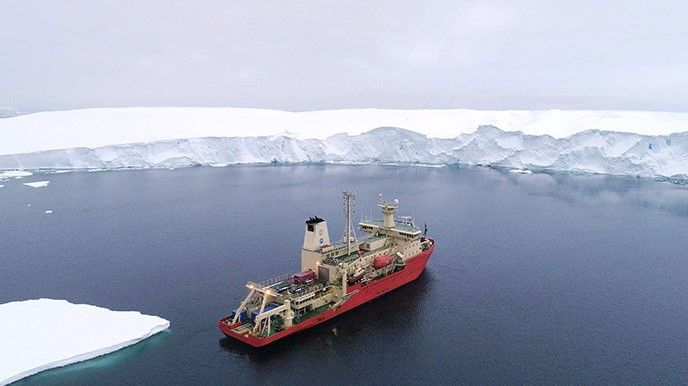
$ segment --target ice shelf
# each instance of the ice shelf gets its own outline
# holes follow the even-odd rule
[[[225,108],[110,108],[34,113],[0,120],[3,139],[0,143],[0,179],[29,174],[26,170],[98,170],[140,168],[173,168],[202,165],[217,166],[252,163],[320,163],[363,164],[370,163],[428,165],[478,165],[498,167],[509,170],[552,171],[688,179],[688,113],[633,111],[419,110],[387,110],[371,109],[292,112],[273,110]]]

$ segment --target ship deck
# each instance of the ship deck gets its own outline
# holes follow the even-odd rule
[[[357,249],[349,254],[340,256],[332,257],[328,257],[323,260],[323,263],[334,266],[338,265],[340,263],[348,263],[358,258],[369,254],[378,252],[387,248],[387,246],[385,246],[369,251],[365,251],[363,254],[359,255],[359,250]],[[374,236],[359,240],[358,245],[367,241],[373,241],[386,238],[385,236]]]
[[[328,265],[335,266],[341,263],[348,263],[358,258],[363,255],[359,255],[358,250],[350,253],[351,254],[335,257],[330,257],[323,260],[323,263]],[[385,247],[371,251],[367,251],[363,254],[365,255],[376,252],[380,250],[385,249]]]
[[[295,320],[295,325],[301,323],[305,322],[314,317],[319,315],[328,310],[329,310],[334,303],[331,302],[329,303],[314,309],[305,314],[297,321]],[[232,331],[240,335],[244,335],[252,332],[256,324],[252,321],[247,321],[233,328]],[[264,337],[272,335],[282,330],[278,330],[273,326],[271,326],[270,330],[267,334],[263,333],[257,334],[258,337]],[[231,321],[227,320],[227,324],[230,325]]]

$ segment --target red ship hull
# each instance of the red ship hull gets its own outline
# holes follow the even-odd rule
[[[406,261],[406,267],[399,271],[364,285],[357,283],[348,287],[347,292],[351,297],[337,308],[333,308],[284,330],[267,337],[259,337],[247,334],[239,334],[232,330],[241,324],[231,324],[231,317],[222,318],[219,322],[219,329],[227,336],[241,341],[254,347],[261,347],[324,322],[410,282],[418,278],[423,271],[435,247],[435,242],[431,247],[410,259]]]

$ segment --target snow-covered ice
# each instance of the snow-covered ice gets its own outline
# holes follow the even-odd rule
[[[688,178],[688,132],[659,136],[653,136],[592,130],[561,138],[504,131],[492,126],[482,126],[475,131],[452,139],[433,138],[401,128],[379,128],[358,135],[336,134],[323,140],[274,137],[191,138],[150,143],[115,145],[92,149],[85,148],[49,151],[19,155],[0,156],[0,168],[14,169],[20,167],[29,169],[64,168],[99,170],[126,168],[174,168],[200,165],[258,163],[317,163],[446,165],[451,164],[486,165],[509,169],[545,170],[651,177],[668,177],[682,180]]]
[[[0,120],[0,169],[104,170],[126,168],[175,168],[200,165],[221,166],[246,163],[320,163],[445,165],[449,164],[486,165],[509,169],[550,170],[650,177],[688,178],[688,113],[628,111],[580,111],[384,110],[372,109],[301,112],[296,113],[273,110],[225,108],[110,108],[34,113]]]
[[[0,304],[0,378],[0,385],[7,384],[48,369],[59,367],[104,355],[131,345],[169,328],[169,321],[156,316],[144,315],[135,311],[112,311],[108,309],[86,304],[73,304],[64,300],[38,299]]]
[[[0,180],[12,178],[17,178],[31,176],[32,174],[31,172],[19,170],[7,170],[5,171],[0,171]]]
[[[42,180],[44,181],[38,181],[26,183],[24,183],[22,184],[30,187],[37,188],[47,187],[50,181],[46,180]]]
[[[510,169],[509,171],[510,173],[519,174],[532,174],[532,171],[527,169],[521,169],[515,168],[517,169]]]
[[[99,108],[63,111],[52,111],[20,115],[0,120],[0,132],[5,140],[0,141],[0,154],[20,154],[47,150],[85,147],[90,148],[129,143],[145,143],[184,138],[281,136],[300,139],[324,139],[335,134],[343,133],[357,135],[378,127],[400,127],[435,138],[454,138],[461,134],[469,133],[482,125],[492,125],[507,131],[518,131],[533,135],[550,135],[556,138],[562,138],[586,130],[600,130],[626,132],[648,135],[664,135],[688,130],[688,113],[598,110],[497,110],[439,109],[407,110],[373,109],[350,109],[298,112],[263,109],[238,108],[160,107],[140,108]]]

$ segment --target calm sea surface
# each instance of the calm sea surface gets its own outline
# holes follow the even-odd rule
[[[171,330],[115,354],[29,377],[19,384],[218,384],[253,383],[286,384],[551,383],[688,383],[688,188],[640,179],[542,174],[518,175],[484,169],[365,166],[267,166],[56,174],[8,181],[0,191],[0,302],[45,297],[158,315],[171,320]],[[229,313],[245,295],[244,283],[298,270],[304,219],[315,214],[327,219],[334,239],[343,231],[342,188],[357,191],[357,217],[374,214],[378,192],[400,200],[400,215],[411,214],[421,226],[425,222],[438,244],[425,273],[415,282],[322,325],[260,351],[225,339],[215,326],[218,318]],[[45,179],[52,181],[47,188],[33,189],[20,183]]]

